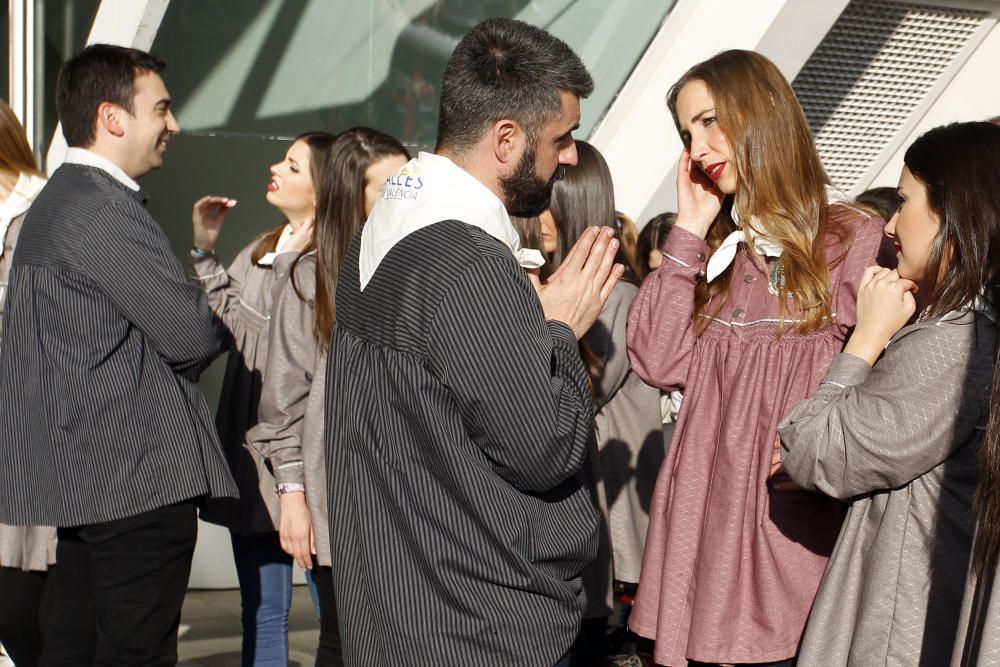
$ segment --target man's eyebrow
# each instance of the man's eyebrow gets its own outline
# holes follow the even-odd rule
[[[157,103],[155,107],[169,108],[171,107],[172,101],[170,97],[161,98]]]

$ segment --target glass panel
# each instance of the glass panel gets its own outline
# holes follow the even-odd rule
[[[55,87],[62,62],[83,50],[101,0],[75,0],[68,2],[61,0],[43,0],[36,10],[36,20],[43,20],[44,39],[36,56],[36,71],[41,75],[37,83],[36,97],[41,99],[41,131],[36,152],[44,166],[44,160],[58,121],[55,105]]]
[[[186,132],[289,137],[308,129],[342,130],[353,125],[370,125],[395,135],[409,145],[424,147],[433,145],[441,72],[455,44],[475,23],[492,16],[511,16],[544,27],[568,42],[584,59],[598,84],[594,96],[584,102],[580,136],[587,136],[609,105],[673,4],[662,0],[430,0],[198,0],[176,0],[170,4],[152,49],[169,63],[167,80],[177,103],[179,121]]]

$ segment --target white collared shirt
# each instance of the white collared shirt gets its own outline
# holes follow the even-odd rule
[[[98,168],[106,172],[131,190],[140,191],[140,186],[119,167],[110,160],[88,149],[77,147],[72,147],[67,149],[63,163],[84,165]]]

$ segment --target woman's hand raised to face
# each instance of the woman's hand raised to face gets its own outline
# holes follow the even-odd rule
[[[709,229],[721,209],[724,195],[712,181],[692,160],[688,150],[684,148],[678,165],[677,174],[678,215],[675,224],[695,234],[701,238],[705,238]]]
[[[913,316],[916,311],[915,294],[917,290],[916,282],[899,277],[897,271],[873,265],[865,270],[859,288],[857,300],[857,325],[844,351],[859,357],[873,365],[891,339]]]
[[[224,197],[210,195],[198,199],[193,206],[192,219],[194,235],[194,246],[206,250],[212,250],[216,243],[225,217],[229,210],[237,204],[237,200]]]

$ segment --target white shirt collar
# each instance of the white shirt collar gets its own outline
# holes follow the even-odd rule
[[[63,163],[86,165],[98,168],[106,172],[128,188],[134,191],[139,191],[141,187],[117,165],[105,157],[87,149],[78,147],[71,147],[67,149]]]
[[[386,181],[381,195],[363,229],[359,262],[361,290],[365,288],[381,262],[395,244],[413,232],[441,221],[456,220],[479,228],[504,243],[523,268],[541,267],[545,260],[539,251],[520,248],[520,237],[512,224],[503,202],[485,185],[445,156],[422,152]]]
[[[292,236],[293,232],[291,224],[286,224],[280,234],[274,251],[264,254],[257,262],[258,265],[271,266],[278,255],[283,252],[284,248]]]

